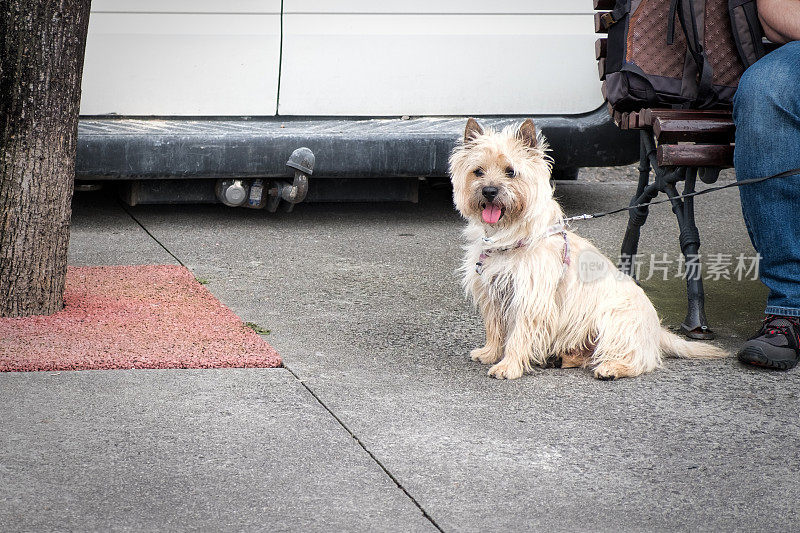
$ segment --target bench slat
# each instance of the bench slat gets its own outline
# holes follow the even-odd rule
[[[654,120],[652,125],[654,134],[659,143],[691,142],[728,144],[734,141],[735,135],[735,127],[731,119],[713,117],[693,118],[684,118],[678,116],[674,118],[665,118],[659,117]]]
[[[602,34],[607,33],[608,29],[605,25],[602,20],[602,16],[609,12],[596,12],[594,15],[594,21],[595,33]]]
[[[607,57],[607,38],[598,38],[595,43],[595,55],[597,60]]]
[[[714,167],[728,167],[732,166],[734,149],[733,145],[673,144],[660,144],[657,149],[657,161],[660,166],[682,166],[701,167],[705,166]]]
[[[618,127],[622,127],[622,113],[614,110],[612,113],[612,117],[615,123]]]
[[[656,118],[698,118],[731,118],[731,112],[726,110],[701,110],[679,109],[645,109],[640,112],[643,114],[642,126],[652,126]]]
[[[606,58],[602,58],[598,60],[598,71],[599,77],[601,81],[604,81],[606,76]]]

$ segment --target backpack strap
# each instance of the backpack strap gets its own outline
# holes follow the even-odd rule
[[[713,88],[713,71],[712,66],[703,48],[703,30],[698,23],[697,10],[705,11],[705,0],[671,0],[668,17],[667,38],[667,43],[672,44],[674,40],[674,19],[677,15],[686,39],[688,50],[696,66],[698,75],[691,92],[693,98],[692,107],[701,108],[709,107],[717,101],[717,96]]]
[[[756,0],[728,0],[728,7],[733,37],[741,60],[746,69],[766,54],[762,40],[764,33],[758,17]]]
[[[668,14],[667,29],[667,44],[671,46],[674,42],[674,22],[675,16],[677,9],[678,0],[671,0]]]

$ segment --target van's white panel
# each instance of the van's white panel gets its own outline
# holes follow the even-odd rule
[[[280,52],[280,0],[158,0],[93,0],[84,70],[81,114],[90,115],[114,113],[127,115],[274,115],[276,111]]]
[[[285,0],[284,8],[287,13],[387,13],[418,14],[443,13],[454,14],[511,14],[572,13],[581,14],[592,13],[591,3],[584,0],[561,0],[557,1],[539,0]]]
[[[603,104],[595,59],[592,11],[588,0],[551,1],[509,0],[492,1],[466,0],[388,0],[379,2],[364,0],[284,0],[284,38],[279,112],[284,115],[345,115],[360,116],[505,114],[577,114],[593,110]]]
[[[92,12],[137,13],[245,13],[280,14],[280,0],[92,0]]]

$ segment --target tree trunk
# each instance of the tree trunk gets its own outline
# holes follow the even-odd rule
[[[84,54],[91,0],[0,0],[0,316],[23,316],[54,313],[62,309],[66,273],[77,138],[77,128]]]

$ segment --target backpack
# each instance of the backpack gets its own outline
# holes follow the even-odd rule
[[[617,0],[614,9],[601,17],[608,32],[604,93],[609,103],[618,111],[634,111],[647,107],[696,108],[701,109],[730,107],[740,78],[745,69],[764,55],[763,32],[758,19],[755,0]]]

